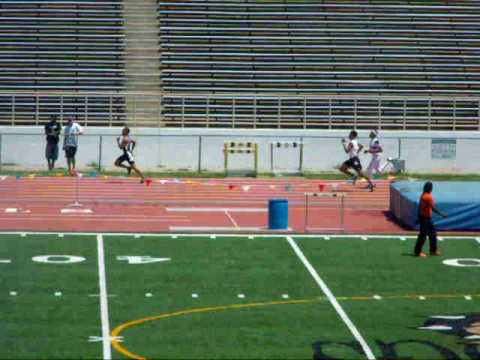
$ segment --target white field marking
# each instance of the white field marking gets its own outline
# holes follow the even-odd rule
[[[110,329],[108,308],[107,287],[106,278],[105,261],[103,240],[103,236],[100,234],[97,235],[97,243],[98,265],[100,300],[100,307],[101,317],[103,345],[103,360],[111,360],[111,343],[109,339],[110,335]]]
[[[0,259],[0,263],[9,264],[12,262],[10,259]]]
[[[360,239],[360,235],[336,235],[321,233],[316,234],[291,234],[292,238],[319,238],[327,236],[333,239]],[[14,231],[0,231],[0,236],[5,235],[19,235],[23,234],[28,235],[58,235],[59,232],[37,231],[24,232]],[[280,238],[284,239],[286,235],[271,233],[267,233],[252,233],[253,236],[261,238]],[[399,237],[404,235],[390,235],[364,234],[370,239],[399,239]],[[65,236],[95,236],[99,234],[98,232],[64,232]],[[143,237],[171,237],[173,233],[165,232],[159,233],[139,233]],[[103,236],[119,237],[132,236],[132,233],[124,232],[101,232]],[[210,234],[200,233],[177,233],[176,236],[183,237],[208,237]],[[454,239],[459,240],[468,240],[477,239],[473,236],[444,236],[445,241]],[[217,236],[222,237],[230,237],[239,238],[249,236],[244,234],[221,233],[216,233]],[[404,238],[411,239],[416,239],[416,235],[407,236]],[[255,228],[259,231],[266,228]],[[204,229],[204,227],[199,227],[200,229]],[[232,229],[227,227],[226,229]]]
[[[7,213],[17,213],[18,211],[18,209],[16,208],[6,208],[4,212]]]
[[[438,237],[438,241],[444,241],[444,237]]]
[[[382,300],[382,297],[379,295],[375,295],[374,294],[373,299],[378,300]]]
[[[9,294],[11,296],[17,296],[17,292],[15,291],[10,291]]]
[[[63,238],[64,236],[64,234],[63,233],[59,233],[58,236],[59,238]]]
[[[151,297],[154,295],[151,293],[147,293],[146,292],[145,297]]]
[[[197,226],[170,226],[169,229],[171,231],[196,231],[205,232],[228,231],[247,231],[251,232],[256,231],[260,231],[263,229],[259,227],[237,227],[239,228],[231,227],[219,227]],[[189,235],[192,236],[192,234]]]
[[[478,238],[475,238],[476,242],[480,244],[480,237],[476,237]]]
[[[464,315],[456,316],[447,316],[439,315],[437,316],[430,316],[431,318],[438,319],[456,320],[466,319]]]
[[[324,240],[330,240],[330,236],[324,236]]]
[[[225,210],[225,214],[229,219],[234,227],[237,228],[239,227],[235,220],[233,218],[227,210]]]
[[[340,317],[346,325],[352,334],[361,346],[368,360],[374,360],[375,357],[371,349],[363,337],[348,316],[324,281],[320,277],[317,272],[305,256],[292,237],[288,236],[286,238],[289,244],[315,281],[322,291],[326,296]]]
[[[431,325],[433,326],[420,327],[417,329],[426,330],[430,330],[443,331],[447,331],[452,329],[452,327],[443,325]]]
[[[197,298],[200,296],[196,293],[194,293],[190,296],[193,298]]]
[[[61,209],[61,214],[91,214],[94,212],[90,209],[74,209],[64,208],[66,209]]]
[[[20,233],[21,238],[22,237],[26,237],[27,235],[27,233],[23,232],[24,233]]]
[[[238,294],[237,297],[241,299],[244,299],[245,297],[245,295],[243,294]]]
[[[54,293],[54,296],[58,297],[62,296],[62,292],[58,291]]]
[[[254,240],[255,237],[253,235],[249,235],[248,238],[250,240]]]
[[[169,212],[209,212],[207,213],[214,212],[226,212],[224,211],[233,212],[242,212],[246,213],[259,212],[266,212],[269,210],[266,208],[239,208],[231,207],[233,208],[210,207],[174,207],[165,209]]]
[[[173,239],[177,239],[177,235],[172,235],[171,238]]]
[[[399,237],[400,240],[402,241],[406,241],[407,239],[408,238],[401,236],[403,237]]]
[[[422,301],[426,300],[426,297],[424,296],[419,296],[418,299]]]
[[[103,342],[105,339],[103,337],[97,336],[90,336],[88,341],[91,342]],[[124,341],[124,337],[122,336],[117,336],[115,337],[108,337],[107,341],[111,342],[111,341],[115,340],[118,342],[122,342]]]
[[[98,294],[90,294],[87,296],[92,297],[99,297],[102,295]],[[107,297],[116,297],[119,295],[113,294],[107,294]]]
[[[141,238],[141,235],[140,234],[136,234],[135,233],[134,238],[137,239]]]
[[[362,240],[366,241],[367,239],[368,241],[368,237],[366,236],[362,236],[361,239]]]
[[[282,294],[282,298],[284,299],[288,299],[289,297],[289,295],[287,294]]]
[[[210,235],[210,239],[216,239],[216,235]]]
[[[470,301],[472,300],[472,296],[470,295],[466,295],[464,296],[465,300]]]

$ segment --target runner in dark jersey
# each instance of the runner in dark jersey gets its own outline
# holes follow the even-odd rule
[[[117,158],[115,162],[115,166],[125,168],[130,176],[131,171],[134,170],[142,180],[139,182],[143,183],[145,178],[141,171],[137,168],[135,164],[135,160],[133,155],[133,151],[136,146],[136,141],[130,137],[130,130],[127,126],[122,129],[122,136],[117,138],[117,143],[119,147],[123,152],[121,156]],[[123,162],[126,162],[130,165],[124,165]]]

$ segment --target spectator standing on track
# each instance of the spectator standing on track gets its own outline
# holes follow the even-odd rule
[[[55,163],[58,158],[58,148],[59,138],[61,131],[61,127],[57,120],[57,116],[52,116],[50,122],[46,124],[44,128],[46,137],[46,148],[45,155],[47,160],[48,166],[49,171],[53,170],[55,166]]]
[[[429,181],[424,184],[423,192],[420,198],[418,213],[418,222],[420,226],[420,230],[415,247],[414,252],[415,256],[424,257],[428,256],[422,251],[427,235],[429,239],[430,254],[434,256],[439,256],[442,254],[438,251],[437,244],[437,237],[436,230],[432,221],[432,214],[434,212],[445,218],[448,216],[436,208],[432,196],[433,184]]]
[[[365,178],[368,182],[368,188],[372,191],[374,190],[374,186],[368,177],[364,174],[362,170],[362,166],[360,160],[358,156],[362,149],[363,149],[363,145],[359,144],[357,139],[358,135],[357,131],[352,130],[349,135],[349,139],[348,143],[345,139],[342,139],[342,143],[345,153],[347,153],[349,157],[341,166],[339,170],[345,174],[351,177],[354,185],[358,177]],[[352,174],[349,169],[353,169],[357,174],[357,175]]]
[[[83,134],[83,128],[77,123],[73,121],[73,117],[68,118],[68,123],[64,130],[64,142],[63,149],[65,152],[66,160],[67,158],[68,171],[70,175],[74,175],[76,164],[75,156],[76,156],[78,145],[78,136]]]

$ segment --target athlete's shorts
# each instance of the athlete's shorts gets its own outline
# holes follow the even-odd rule
[[[121,163],[125,162],[125,161],[129,163],[130,165],[134,165],[135,163],[135,161],[133,155],[130,151],[125,151],[124,154],[117,158],[116,162]]]
[[[56,161],[58,158],[58,144],[47,144],[45,153],[46,159]]]
[[[77,147],[70,146],[66,146],[68,147],[65,147],[65,155],[67,159],[71,159],[75,158],[75,156],[77,151]]]
[[[353,157],[344,162],[344,164],[347,168],[351,168],[355,170],[356,171],[360,171],[362,170],[362,166],[359,158],[357,157]]]

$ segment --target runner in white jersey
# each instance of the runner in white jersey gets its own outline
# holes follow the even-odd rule
[[[381,154],[383,153],[383,149],[378,138],[378,133],[376,130],[372,130],[369,136],[370,140],[369,149],[365,150],[365,154],[370,153],[372,157],[368,166],[367,171],[367,175],[371,182],[375,173],[382,173],[385,167],[381,165]]]
[[[115,162],[115,166],[127,169],[128,174],[130,174],[132,169],[140,176],[141,180],[140,182],[143,183],[144,181],[144,177],[141,171],[137,168],[135,164],[135,160],[133,156],[133,151],[136,145],[136,141],[131,138],[129,134],[130,134],[130,130],[127,126],[122,129],[122,136],[117,138],[117,143],[119,147],[123,152],[121,156],[117,158]],[[129,166],[123,164],[123,162],[128,162]]]
[[[362,166],[358,155],[360,154],[362,149],[363,149],[363,145],[359,144],[357,139],[358,133],[354,130],[352,130],[349,135],[349,139],[348,143],[342,138],[342,142],[345,153],[347,153],[349,157],[340,167],[340,171],[352,178],[354,186],[356,181],[359,177],[368,180],[368,188],[373,191],[374,186],[370,179],[364,174],[362,170]],[[352,174],[349,169],[353,169],[357,174],[357,175]]]

